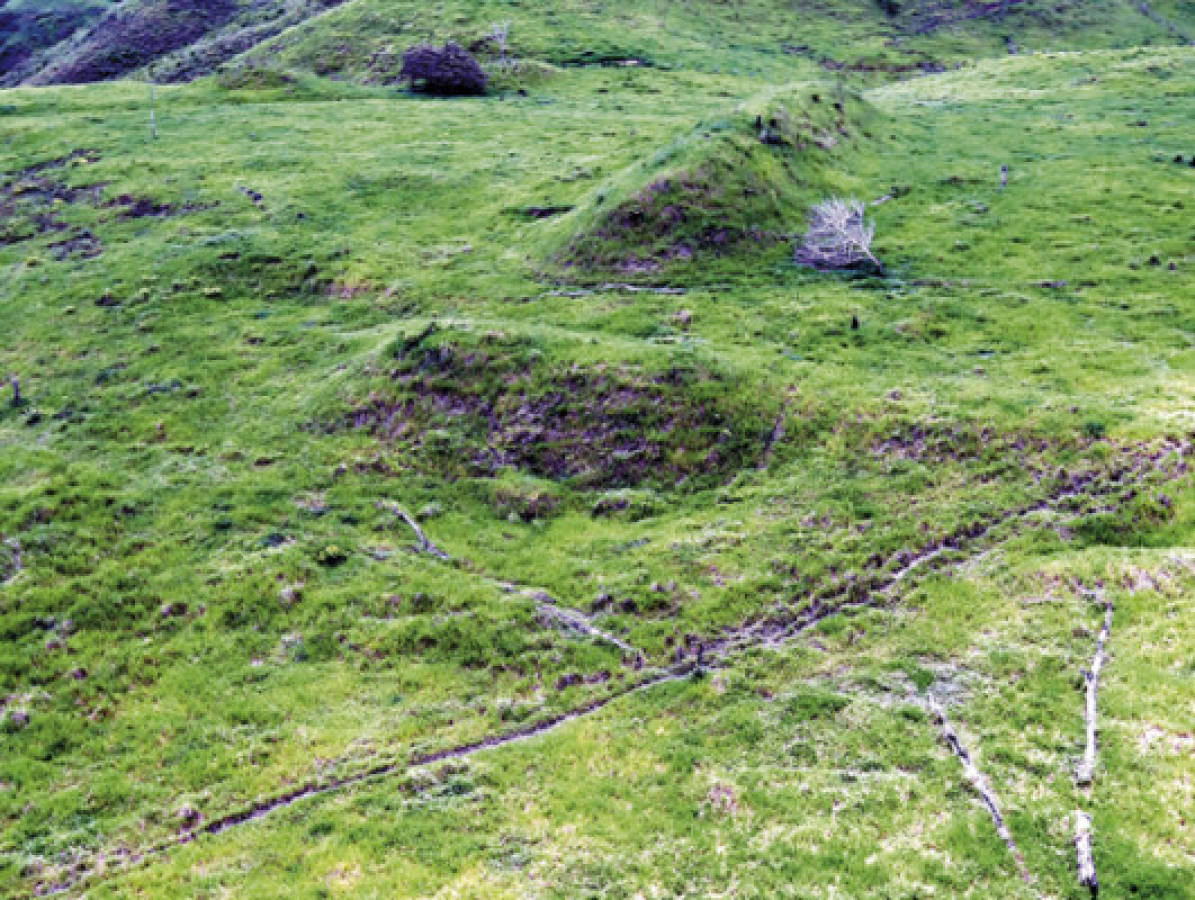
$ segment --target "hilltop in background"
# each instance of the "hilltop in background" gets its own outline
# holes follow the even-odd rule
[[[799,3],[753,0],[732,3],[588,1],[575,0],[525,7],[520,4],[450,0],[432,5],[398,0],[296,0],[282,4],[273,0],[52,0],[9,0],[0,7],[0,21],[8,35],[0,54],[0,84],[87,83],[131,75],[167,82],[191,80],[255,50],[248,58],[373,83],[394,78],[396,49],[421,39],[450,37],[471,45],[485,44],[495,23],[518,20],[509,47],[514,54],[562,66],[626,62],[709,71],[728,66],[768,76],[793,68],[793,58],[812,60],[831,71],[897,73],[928,71],[999,52],[1108,48],[1191,41],[1195,30],[1195,8],[1181,0],[1146,3],[1129,0],[1078,0],[1074,2],[953,0],[833,0]]]
[[[1104,896],[1195,897],[1191,827],[1195,496],[1188,473],[1195,420],[1195,141],[1195,4],[1188,2],[592,2],[147,0],[8,3],[0,11],[0,374],[0,894],[15,896],[808,897],[1087,897],[1076,855],[1088,835]],[[857,198],[874,230],[875,265],[822,272],[795,261],[810,210],[832,197]],[[408,47],[452,40],[474,54],[489,78],[485,96],[440,98],[407,91],[399,76]],[[1087,737],[1089,695],[1099,708],[1094,744]]]

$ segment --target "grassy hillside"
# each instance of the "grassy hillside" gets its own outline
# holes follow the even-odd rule
[[[115,5],[107,0],[58,0],[54,2],[38,2],[34,0],[5,0],[0,6],[0,84],[17,83],[36,66],[40,53],[72,36],[108,12]]]
[[[730,4],[676,0],[594,2],[581,0],[524,6],[499,0],[450,0],[433,5],[396,0],[301,0],[284,4],[267,0],[126,0],[122,3],[62,1],[47,5],[11,0],[3,13],[15,26],[0,74],[5,84],[89,83],[133,73],[165,82],[189,81],[227,64],[281,67],[381,83],[396,79],[401,49],[419,39],[453,38],[484,54],[497,53],[491,34],[505,23],[513,55],[561,66],[628,63],[785,78],[812,69],[888,76],[937,70],[983,56],[1049,49],[1074,49],[1184,43],[1195,40],[1195,10],[1188,1],[1144,4],[1130,0],[954,2],[863,0],[747,0]]]
[[[0,370],[20,380],[0,398],[0,893],[106,896],[712,897],[1087,896],[1074,875],[1073,811],[1094,816],[1096,861],[1106,896],[1191,897],[1195,874],[1189,830],[1191,739],[1193,345],[1195,52],[1133,4],[900,4],[824,4],[779,29],[777,4],[419,4],[356,0],[281,34],[215,78],[157,89],[151,133],[149,88],[133,81],[0,92]],[[394,92],[379,60],[418,36],[470,36],[508,17],[516,56],[551,64],[482,98],[438,100]],[[886,273],[818,273],[791,262],[808,204],[832,192],[867,200]],[[1071,778],[1084,741],[1082,668],[1090,666],[1108,600],[1116,604],[1101,688],[1098,774],[1090,789]],[[940,706],[994,789],[1023,863],[1003,843],[934,716]],[[868,60],[935,62],[983,52],[993,57],[925,77],[884,80]],[[1009,55],[1006,33],[1024,50],[1049,41],[1163,46]],[[1189,3],[1157,4],[1155,16],[1190,22]]]
[[[407,0],[355,0],[319,20],[293,30],[251,54],[258,62],[277,61],[322,73],[384,80],[391,76],[395,50],[424,37],[452,37],[469,45],[484,40],[498,23],[509,22],[509,44],[513,53],[563,66],[632,61],[644,65],[714,72],[734,72],[774,78],[810,67],[837,72],[898,74],[923,72],[984,56],[1051,49],[1118,47],[1189,41],[1195,29],[1195,9],[1188,3],[1160,4],[1147,16],[1137,3],[1111,0],[1057,3],[1034,0],[1006,3],[850,0],[814,0],[782,3],[775,0],[746,0],[730,3],[654,0],[647,2],[574,0],[526,6],[491,0],[445,0],[432,6]]]
[[[208,74],[232,58],[344,0],[298,0],[282,4],[271,0],[127,0],[121,3],[64,3],[46,5],[17,3],[12,15],[22,28],[9,41],[16,62],[0,71],[0,85],[89,83],[135,74],[166,82],[186,81]]]

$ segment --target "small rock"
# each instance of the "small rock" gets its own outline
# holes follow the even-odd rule
[[[179,809],[177,815],[182,826],[187,829],[194,828],[202,819],[201,813],[191,805],[187,804]]]
[[[564,675],[557,679],[555,686],[556,690],[560,691],[572,686],[578,685],[583,682],[582,676],[576,673],[572,673]]]
[[[609,608],[613,602],[613,596],[607,592],[602,591],[590,605],[591,612],[597,612]]]

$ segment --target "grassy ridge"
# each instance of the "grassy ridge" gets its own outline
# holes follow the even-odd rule
[[[0,7],[0,86],[17,83],[35,67],[39,54],[63,41],[109,11],[113,4],[104,0],[58,0],[49,3],[30,0],[10,0]]]
[[[614,270],[625,276],[657,276],[661,269],[697,263],[710,278],[711,257],[732,254],[740,267],[744,256],[789,242],[794,224],[802,222],[807,208],[831,193],[847,193],[856,187],[849,178],[851,151],[871,142],[882,122],[863,101],[830,83],[814,82],[767,91],[712,121],[702,121],[695,130],[611,179],[574,212],[561,220],[560,231],[569,237],[555,256],[566,268]]]
[[[1090,2],[1026,2],[998,5],[971,3],[901,3],[895,15],[873,0],[821,0],[797,3],[751,0],[731,4],[668,0],[640,3],[579,0],[528,7],[490,0],[446,0],[431,7],[402,0],[357,0],[315,22],[299,27],[250,55],[259,61],[363,78],[386,77],[397,49],[429,35],[472,43],[490,34],[495,23],[510,22],[510,48],[513,55],[549,61],[560,66],[633,61],[646,65],[748,74],[787,81],[810,70],[890,73],[919,72],[979,57],[1022,51],[1134,46],[1145,43],[1180,43],[1195,25],[1195,13],[1185,4],[1158,4],[1158,20],[1143,14],[1136,4],[1114,0]]]

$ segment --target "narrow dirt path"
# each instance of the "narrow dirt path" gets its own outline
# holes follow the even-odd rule
[[[219,834],[237,826],[256,821],[303,801],[447,760],[467,758],[482,752],[506,746],[552,732],[572,722],[592,715],[621,699],[666,683],[680,681],[690,676],[696,667],[690,663],[648,673],[634,683],[572,709],[546,717],[516,729],[440,750],[377,764],[360,772],[319,781],[310,781],[283,793],[260,799],[244,808],[181,830],[175,837],[141,849],[95,856],[66,877],[51,884],[38,885],[34,893],[39,896],[58,894],[78,889],[90,881],[124,873],[149,864],[174,848],[188,844],[203,836]],[[102,868],[98,864],[102,856]]]
[[[706,645],[707,653],[716,658],[757,647],[777,647],[802,634],[824,619],[853,610],[883,607],[890,602],[899,587],[919,570],[932,568],[950,554],[971,552],[967,559],[988,553],[988,549],[977,552],[972,549],[1002,526],[1022,521],[1044,512],[1057,511],[1078,498],[1089,498],[1093,505],[1073,511],[1072,518],[1116,509],[1116,500],[1135,493],[1150,474],[1159,474],[1164,480],[1171,481],[1187,473],[1186,459],[1193,453],[1191,443],[1172,439],[1164,447],[1113,470],[1102,481],[1093,476],[1076,476],[1062,483],[1044,499],[996,515],[985,523],[974,523],[914,551],[902,551],[874,565],[869,576],[833,585],[804,597],[808,604],[798,610],[757,620],[732,629]],[[1160,464],[1173,453],[1178,453],[1179,461],[1173,469],[1163,469]]]
[[[1176,24],[1153,9],[1151,5],[1144,0],[1140,0],[1134,4],[1141,14],[1161,27],[1167,30],[1185,44],[1192,44],[1195,40],[1192,36],[1184,31]]]
[[[487,575],[481,575],[483,579],[508,594],[514,593],[532,600],[538,603],[541,617],[568,631],[586,636],[614,647],[631,660],[641,664],[646,655],[640,649],[597,627],[583,613],[565,606],[545,590],[513,582],[500,580]],[[379,501],[377,507],[391,512],[404,522],[414,533],[417,539],[416,552],[429,554],[445,562],[453,562],[453,557],[432,542],[415,519],[397,504]]]

